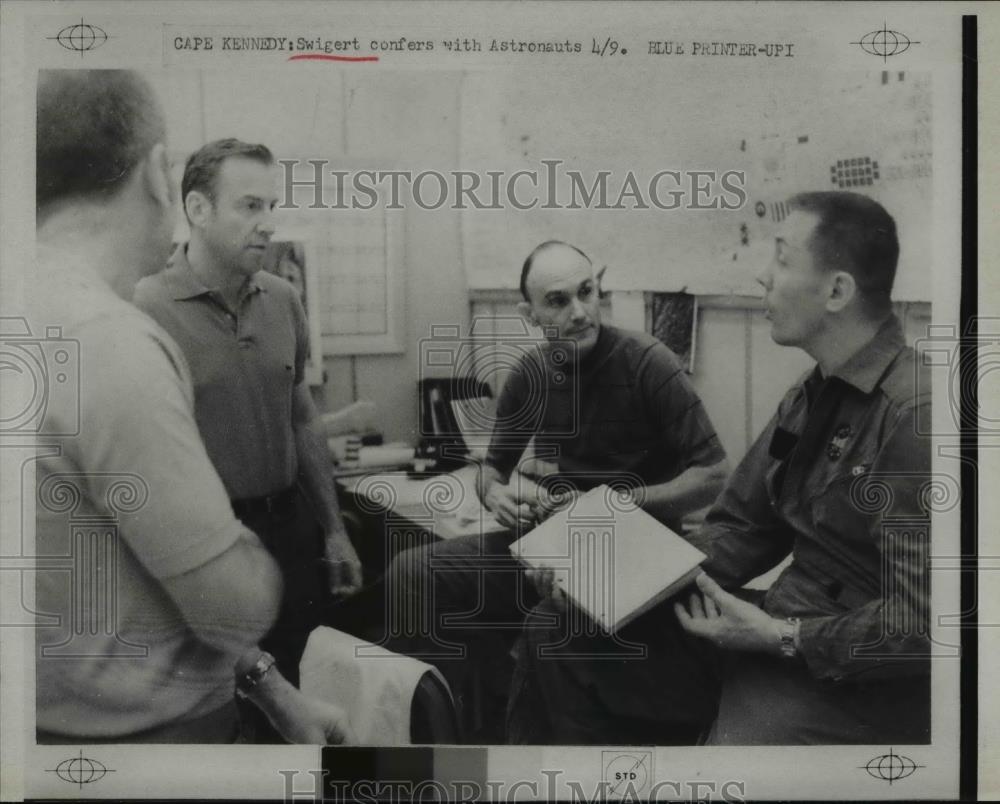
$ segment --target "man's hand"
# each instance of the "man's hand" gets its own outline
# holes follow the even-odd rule
[[[256,647],[246,651],[237,661],[234,668],[238,686],[252,703],[261,710],[282,737],[292,743],[319,745],[349,744],[358,742],[345,711],[337,706],[317,698],[305,695],[286,680],[275,665],[271,664],[251,687],[238,681],[253,669],[262,652]]]
[[[781,620],[772,617],[756,606],[725,591],[706,574],[702,573],[695,579],[701,593],[691,593],[687,609],[679,602],[673,606],[682,627],[691,634],[711,640],[719,647],[730,650],[759,651],[781,655]]]
[[[346,712],[339,707],[318,698],[307,696],[293,688],[283,700],[281,709],[272,716],[272,721],[275,728],[284,739],[293,744],[330,745],[358,744],[358,740],[352,729]]]
[[[346,532],[340,531],[335,531],[328,534],[325,540],[325,563],[327,567],[330,594],[335,597],[347,596],[358,592],[362,585],[362,571],[361,564]]]
[[[545,478],[559,474],[559,468],[557,463],[537,458],[529,458],[522,461],[518,466],[517,470],[520,474],[537,482],[543,481]]]
[[[538,495],[537,502],[530,506],[535,519],[539,522],[545,521],[555,513],[572,505],[581,494],[579,490],[570,490],[550,492],[543,488]]]
[[[514,489],[499,482],[495,482],[490,485],[484,499],[484,504],[496,517],[500,524],[513,530],[523,530],[533,527],[536,523],[536,518],[529,504],[520,500]]]
[[[540,598],[551,600],[559,611],[564,611],[566,607],[566,599],[565,592],[555,582],[555,573],[553,569],[545,567],[538,569],[526,569],[525,574],[526,578],[531,582]]]

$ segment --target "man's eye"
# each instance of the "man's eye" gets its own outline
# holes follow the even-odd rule
[[[568,303],[568,299],[564,297],[553,297],[549,299],[549,305],[556,308],[563,307]]]
[[[578,297],[582,299],[587,299],[591,297],[593,293],[593,287],[584,287],[579,292]]]

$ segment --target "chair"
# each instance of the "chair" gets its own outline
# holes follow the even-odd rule
[[[448,685],[434,668],[416,659],[392,652],[367,641],[322,625],[311,633],[300,664],[300,687],[304,693],[336,705],[346,710],[360,740],[367,745],[388,745],[459,743],[460,729],[456,708]]]
[[[431,672],[427,672],[421,678],[414,693],[411,706],[411,743],[416,744],[456,744],[461,742],[461,734],[457,714],[451,694],[445,682]]]

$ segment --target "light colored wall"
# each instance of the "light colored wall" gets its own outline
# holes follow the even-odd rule
[[[292,73],[267,71],[255,75],[174,71],[151,76],[165,105],[170,127],[170,154],[179,162],[207,140],[228,135],[273,144],[279,156],[377,161],[378,166],[417,171],[432,168],[449,170],[463,164],[462,121],[463,73],[450,71],[360,73],[319,64]],[[419,339],[429,336],[433,324],[454,324],[467,333],[472,315],[516,314],[517,292],[497,292],[492,301],[470,303],[459,210],[419,210],[411,207],[397,213],[404,216],[402,256],[405,279],[405,350],[402,354],[325,358],[326,381],[315,391],[320,409],[333,410],[360,398],[375,400],[386,438],[417,441],[417,397]],[[751,301],[703,296],[700,305],[693,381],[733,462],[739,459],[770,417],[785,390],[811,363],[802,352],[773,345],[766,320]],[[608,310],[609,321],[638,330],[645,327],[642,293],[617,291]],[[929,304],[915,303],[900,308],[912,343],[929,321]],[[510,264],[503,266],[503,284],[516,275],[521,255],[511,255]]]
[[[418,171],[430,168],[453,169],[459,162],[459,108],[461,73],[441,71],[361,74],[323,64],[289,72],[232,73],[191,71],[150,75],[166,107],[170,130],[170,152],[178,166],[175,173],[179,179],[186,156],[207,141],[229,135],[270,145],[279,158],[374,159],[380,167]],[[434,324],[456,324],[466,331],[470,316],[462,258],[458,212],[443,208],[434,212],[410,208],[394,213],[404,216],[402,258],[405,279],[404,353],[357,357],[325,357],[325,383],[314,391],[321,410],[334,410],[360,398],[376,401],[385,438],[416,441],[417,417],[418,342]]]
[[[320,399],[326,409],[335,409],[357,398],[376,401],[385,437],[417,442],[417,394],[419,339],[429,336],[433,324],[456,324],[465,332],[469,321],[469,307],[461,255],[458,211],[443,209],[432,211],[409,208],[399,213],[405,215],[403,264],[405,277],[405,354],[326,359],[328,377]],[[458,126],[460,74],[445,72],[415,73],[380,73],[347,83],[346,150],[348,157],[393,158],[399,170],[449,169],[459,162]]]
[[[756,301],[746,297],[710,297],[699,298],[694,366],[691,378],[732,464],[738,462],[769,421],[785,392],[814,362],[801,350],[777,345],[770,338],[770,325]],[[625,328],[645,330],[643,311],[636,303],[636,294],[614,292],[604,315],[606,321]],[[516,315],[516,292],[497,292],[490,294],[475,294],[472,309],[474,319]],[[908,342],[912,345],[925,332],[930,320],[930,305],[926,303],[897,304],[897,313],[903,322]],[[498,392],[502,384],[498,382],[493,391]],[[484,353],[483,360],[489,362],[489,356]]]

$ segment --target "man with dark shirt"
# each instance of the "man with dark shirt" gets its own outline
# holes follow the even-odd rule
[[[483,628],[515,635],[537,594],[524,580],[524,572],[508,551],[509,544],[554,510],[554,498],[565,505],[573,494],[603,483],[630,488],[647,511],[672,525],[713,501],[728,473],[724,450],[678,359],[666,346],[651,336],[601,325],[598,278],[588,257],[570,244],[550,240],[533,250],[522,268],[520,313],[531,323],[542,328],[547,340],[526,354],[502,388],[497,407],[497,422],[477,489],[482,501],[510,531],[448,540],[399,554],[389,569],[388,584],[404,610],[431,640],[466,643]],[[466,658],[446,658],[443,649],[422,654],[439,665],[459,693]],[[555,483],[568,494],[548,494],[545,486]],[[462,626],[443,624],[445,614],[462,621]],[[525,458],[525,450],[533,438],[535,455]],[[544,588],[545,576],[530,576]]]
[[[775,342],[802,348],[818,361],[816,367],[787,393],[776,414],[739,465],[693,542],[709,555],[689,600],[660,606],[631,625],[630,638],[641,638],[649,649],[645,661],[628,663],[593,661],[593,655],[609,652],[609,640],[589,637],[570,638],[541,619],[555,608],[547,602],[533,620],[540,628],[528,630],[512,710],[533,724],[519,733],[526,742],[597,743],[627,741],[636,727],[673,719],[712,688],[676,671],[680,655],[701,656],[706,668],[717,668],[722,685],[717,717],[706,739],[713,744],[915,743],[929,741],[929,520],[924,499],[930,471],[929,440],[918,436],[917,417],[929,416],[930,396],[916,392],[913,350],[907,347],[889,301],[899,252],[894,221],[878,203],[858,194],[829,192],[797,195],[776,239],[776,256],[760,277]],[[764,596],[752,601],[741,585],[777,565],[791,553],[792,561]],[[697,641],[678,635],[677,620]],[[529,702],[542,711],[524,713]]]

